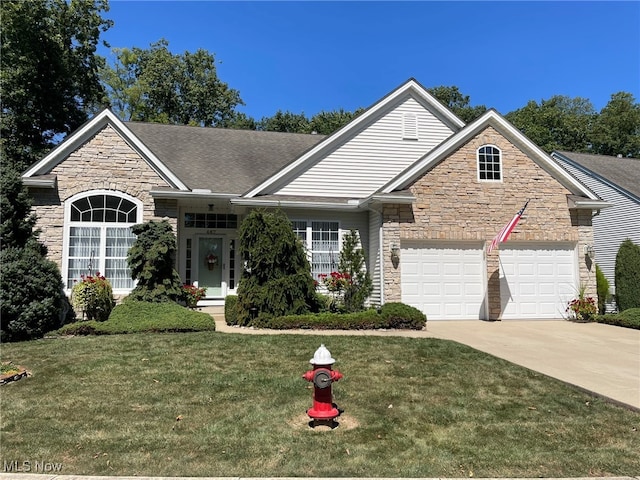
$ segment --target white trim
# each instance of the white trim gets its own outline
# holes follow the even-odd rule
[[[105,109],[90,120],[68,137],[57,147],[41,160],[28,169],[23,176],[27,178],[48,173],[57,165],[63,161],[74,151],[99,131],[107,125],[111,126],[129,146],[136,150],[159,175],[173,187],[182,190],[189,190],[187,186],[148,149],[119,118],[108,109]]]
[[[546,170],[557,180],[573,193],[581,195],[593,200],[598,200],[597,196],[561,167],[549,156],[494,110],[489,110],[479,118],[459,132],[453,135],[446,141],[419,160],[411,167],[393,179],[381,189],[379,193],[389,193],[395,190],[402,190],[470,139],[488,126],[492,126],[511,141],[515,143],[529,154],[533,160]]]
[[[314,158],[322,154],[322,152],[342,142],[356,131],[364,126],[386,109],[393,105],[401,98],[407,95],[412,95],[426,102],[431,108],[452,125],[452,130],[461,128],[466,124],[444,106],[414,79],[410,79],[405,83],[382,99],[345,126],[334,133],[260,184],[244,194],[244,197],[249,198],[266,193],[267,189],[309,167],[308,163],[312,163]]]
[[[90,190],[78,193],[64,201],[64,218],[63,231],[62,254],[62,277],[64,284],[65,292],[70,293],[71,289],[67,287],[68,275],[69,251],[69,235],[71,226],[75,226],[100,227],[102,229],[109,224],[105,222],[71,222],[71,205],[77,200],[94,195],[108,195],[123,198],[130,201],[136,205],[136,221],[132,223],[113,223],[112,226],[129,227],[143,221],[143,202],[132,196],[123,192],[112,190],[98,189],[96,190]],[[130,293],[131,289],[114,289],[113,293],[117,295]],[[102,252],[96,257],[102,266],[104,258]]]
[[[477,180],[478,182],[497,183],[502,183],[504,178],[503,163],[503,157],[502,150],[497,146],[493,144],[484,144],[476,149],[476,162]],[[480,157],[479,159],[480,152],[478,150],[489,147],[496,149],[498,151],[499,163],[499,179],[480,179]],[[484,155],[487,155],[485,151]]]

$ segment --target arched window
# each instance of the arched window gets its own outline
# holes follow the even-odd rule
[[[501,152],[496,146],[486,145],[479,148],[477,153],[478,169],[478,179],[482,181],[500,181],[502,178],[501,169]]]
[[[109,191],[94,191],[74,196],[67,203],[65,230],[66,257],[65,268],[66,286],[71,289],[73,284],[81,279],[81,275],[95,275],[98,271],[110,281],[114,291],[130,291],[134,286],[126,259],[128,251],[135,239],[130,227],[140,221],[142,210],[141,202],[122,193]]]

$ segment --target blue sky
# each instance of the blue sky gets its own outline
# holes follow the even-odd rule
[[[530,100],[539,101],[557,95],[588,98],[599,111],[615,92],[628,91],[640,102],[640,2],[581,2],[575,1],[503,2],[417,2],[340,2],[148,1],[110,0],[111,9],[105,16],[116,24],[101,37],[113,47],[147,47],[164,37],[175,54],[204,48],[216,56],[219,78],[238,91],[247,105],[238,109],[258,120],[281,109],[312,116],[322,110],[354,109],[371,105],[412,76],[427,88],[441,85],[456,86],[471,99],[471,104],[496,108],[502,115],[525,105]],[[109,49],[101,48],[99,54],[110,57]]]

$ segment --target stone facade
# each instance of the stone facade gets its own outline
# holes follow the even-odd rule
[[[487,246],[502,227],[520,210],[527,200],[531,200],[522,218],[510,237],[509,241],[569,242],[578,245],[578,251],[582,253],[584,245],[593,243],[591,223],[591,211],[569,211],[567,196],[571,193],[542,168],[492,127],[489,127],[435,166],[409,188],[416,199],[412,205],[386,205],[383,212],[383,251],[390,251],[392,244],[401,245],[403,240],[427,240],[476,241]],[[485,144],[498,147],[502,154],[502,181],[478,181],[477,176],[477,149]],[[498,250],[493,250],[486,258],[488,289],[489,319],[498,319],[501,311],[498,271]],[[384,301],[401,301],[401,263],[395,265],[386,255],[384,269]],[[579,255],[580,284],[587,286],[587,293],[595,295],[595,266],[590,269],[584,257]]]
[[[32,188],[31,193],[34,199],[33,209],[38,218],[37,226],[41,231],[40,239],[47,246],[49,258],[57,263],[62,270],[63,258],[64,211],[65,201],[78,193],[96,190],[105,190],[125,193],[143,202],[143,221],[168,219],[176,232],[178,210],[176,201],[154,201],[150,194],[151,189],[169,186],[134,149],[110,126],[106,126],[47,173],[56,175],[57,185],[55,189]]]

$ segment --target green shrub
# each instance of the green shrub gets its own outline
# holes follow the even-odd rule
[[[616,301],[619,311],[624,311],[630,308],[635,308],[640,307],[640,246],[634,244],[629,238],[621,244],[616,256],[615,269],[615,279]]]
[[[185,294],[182,288],[182,283],[178,274],[174,267],[176,254],[176,241],[172,226],[166,221],[157,222],[151,221],[143,224],[138,224],[131,227],[132,231],[137,237],[127,255],[127,259],[133,279],[137,280],[137,284],[129,296],[133,299],[145,302],[186,302]]]
[[[606,305],[611,299],[610,286],[608,281],[604,274],[598,265],[596,265],[596,281],[597,285],[598,305],[598,313],[602,315],[606,313]]]
[[[140,333],[145,332],[185,332],[215,330],[215,323],[212,317],[205,313],[192,310],[174,303],[167,302],[163,303],[145,302],[136,301],[127,297],[124,302],[114,308],[108,320],[103,322],[93,321],[78,322],[66,325],[56,332],[62,335],[94,335]]]
[[[636,329],[640,329],[640,308],[631,308],[633,309],[628,309],[618,314],[611,314],[601,315],[596,318],[596,322],[612,325]]]
[[[74,284],[71,296],[71,301],[76,314],[81,314],[82,319],[102,321],[107,320],[115,304],[111,284],[104,276],[97,272],[95,276],[89,275],[81,277],[81,281]]]
[[[402,303],[389,302],[383,305],[380,313],[384,320],[385,325],[389,328],[400,329],[407,329],[422,330],[426,325],[427,319],[425,314],[416,308]]]
[[[344,290],[343,298],[344,308],[347,312],[352,312],[363,310],[365,302],[373,290],[373,286],[371,278],[366,269],[364,250],[362,249],[358,232],[352,229],[349,233],[344,236],[339,259],[339,272],[348,276],[348,281]]]
[[[45,333],[59,328],[75,316],[64,291],[58,265],[46,258],[41,247],[34,242],[23,248],[12,247],[3,249],[0,254],[0,318],[1,322],[0,335],[0,342],[20,341],[41,338]]]
[[[238,297],[235,295],[228,295],[225,299],[224,311],[225,319],[227,325],[238,325],[238,318],[237,307]]]
[[[238,290],[238,324],[247,325],[254,321],[256,316],[261,317],[265,320],[273,317],[294,314],[300,314],[318,310],[314,281],[310,272],[310,267],[306,254],[300,241],[294,233],[291,223],[284,213],[278,210],[277,211],[252,210],[244,220],[240,228],[239,248],[241,257],[246,260]]]

